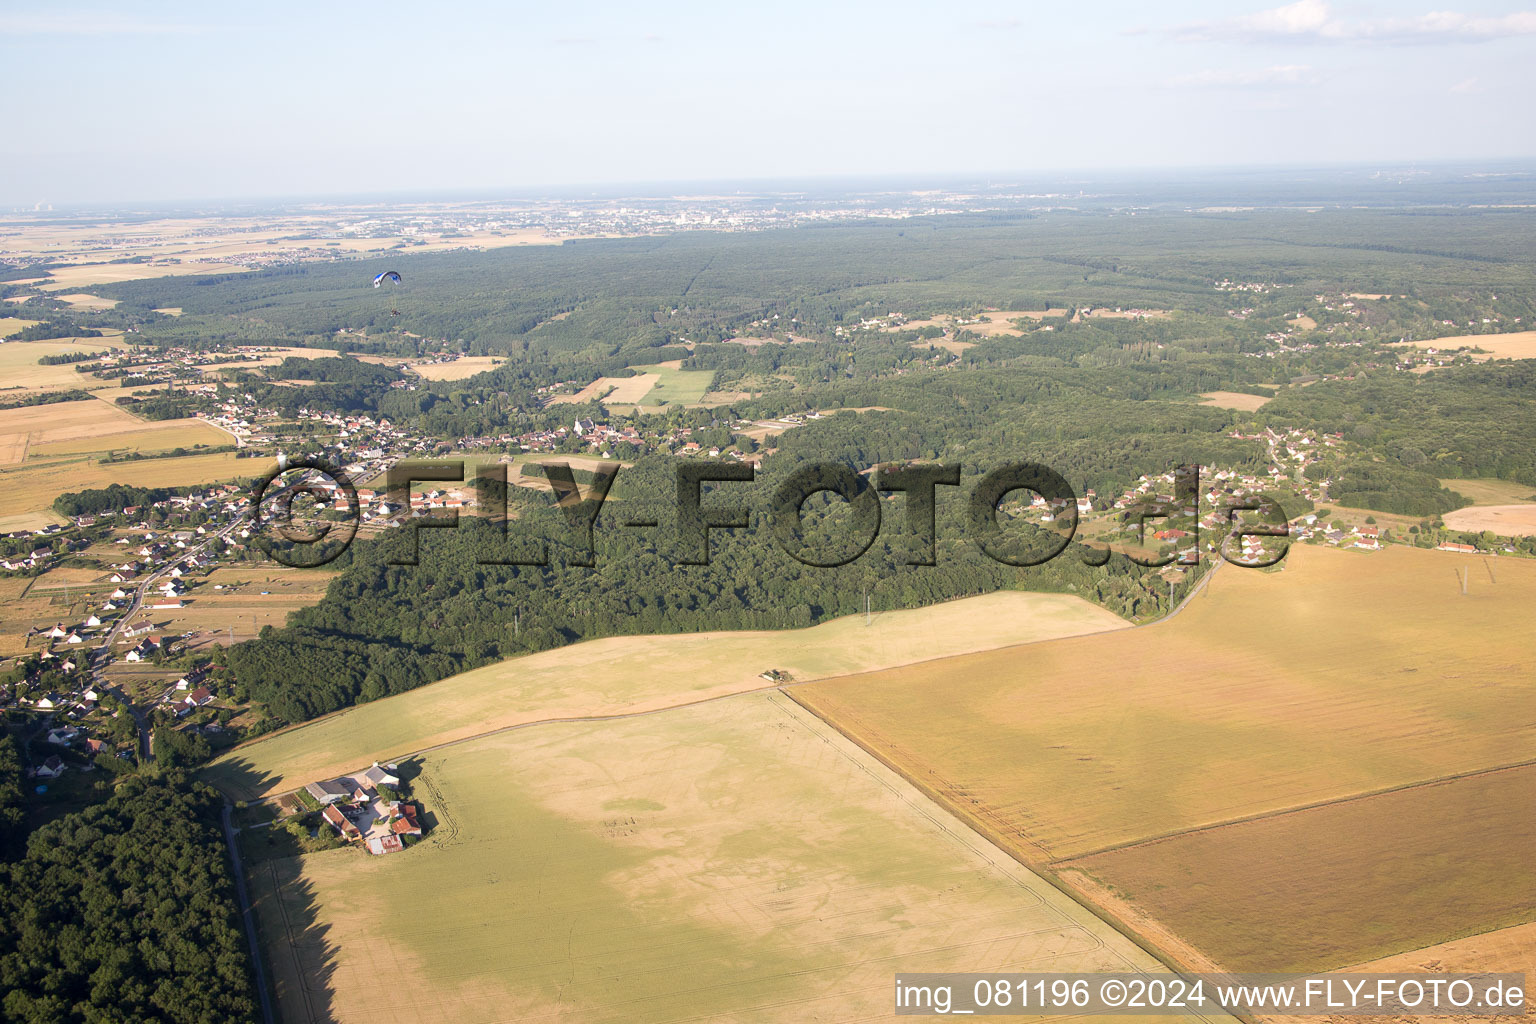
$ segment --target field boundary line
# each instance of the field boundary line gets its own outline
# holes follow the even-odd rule
[[[1161,622],[1162,618],[1139,624],[1120,619],[1121,624],[1058,637],[1042,637],[952,654],[934,656],[879,668],[839,673],[764,685],[699,699],[661,708],[630,712],[621,712],[605,715],[550,718],[504,726],[439,744],[405,752],[394,757],[407,757],[432,751],[445,746],[536,724],[599,721],[678,708],[744,694],[827,682],[875,672],[892,671],[940,661],[1020,648],[1059,640],[1098,635],[1151,626]],[[237,744],[220,755],[221,759],[229,756],[245,747],[257,744],[274,737],[295,732],[350,713],[362,705],[354,704],[305,721],[290,724]],[[578,643],[584,643],[641,636],[665,637],[678,636],[698,636],[696,632],[680,633],[620,634],[592,638]],[[443,679],[371,702],[370,705],[404,697],[455,678],[451,676]],[[560,650],[578,645],[563,645],[510,657],[478,668],[485,668],[492,664],[503,664],[514,661],[518,658]],[[944,601],[920,606],[916,609],[889,609],[886,611],[912,611],[936,607],[978,596],[983,594],[968,594]],[[728,638],[730,634],[741,632],[788,633],[796,631],[792,629],[761,629],[757,630],[701,631],[720,634]],[[1210,571],[1197,582],[1196,589],[1184,598],[1184,604],[1194,597],[1204,583],[1215,571]],[[1048,596],[1075,596],[1043,591],[1014,591],[1018,593]],[[1084,602],[1097,609],[1109,611],[1080,596]],[[854,616],[839,616],[826,622]],[[1006,591],[1000,590],[981,593],[1001,593]]]
[[[1391,786],[1244,816],[1119,843],[1053,860],[1053,864],[1066,866],[1096,856],[1147,846],[1201,833],[1348,803],[1363,801],[1416,789],[1448,784],[1482,776],[1536,767],[1536,758],[1522,761],[1471,770],[1403,783]]]
[[[1176,957],[1061,879],[1054,870],[1054,862],[1049,859],[1036,863],[1029,859],[992,825],[976,816],[971,810],[932,788],[889,760],[881,753],[786,690],[783,694],[808,713],[866,753],[968,828],[983,841],[1051,886],[1066,898],[1105,924],[1152,958],[1177,973],[1186,973],[1189,969]],[[1191,1014],[1202,1020],[1249,1020],[1241,1015],[1215,1016]],[[1021,835],[1021,841],[1038,850],[1044,850],[1038,843]]]

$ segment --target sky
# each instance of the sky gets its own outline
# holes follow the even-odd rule
[[[1536,159],[1536,0],[1300,1],[1279,6],[1251,0],[1077,3],[928,2],[616,3],[371,4],[366,5],[8,2],[0,8],[0,54],[10,100],[0,143],[0,206],[462,191],[563,189],[586,184],[867,177],[943,179],[1071,171]]]

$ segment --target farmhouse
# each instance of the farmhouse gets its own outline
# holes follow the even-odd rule
[[[343,838],[350,841],[360,838],[361,834],[358,829],[334,804],[326,806],[321,814],[327,822],[332,825]]]
[[[416,809],[413,804],[396,801],[390,804],[390,812],[393,819],[390,824],[391,832],[397,835],[420,835],[422,831],[416,813]]]

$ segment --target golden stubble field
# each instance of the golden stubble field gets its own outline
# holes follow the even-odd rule
[[[87,390],[104,389],[103,381],[78,373],[74,364],[39,365],[38,360],[45,356],[87,352],[97,353],[122,347],[118,338],[85,338],[56,340],[41,342],[0,342],[0,398],[9,399],[35,393],[78,389]],[[25,325],[32,321],[10,321]],[[114,381],[110,390],[117,391]]]
[[[1445,513],[1442,518],[1447,527],[1454,530],[1473,532],[1490,531],[1496,535],[1504,537],[1522,537],[1536,535],[1536,504],[1523,503],[1518,504],[1487,506],[1472,506]]]
[[[1156,962],[779,694],[769,692],[611,722],[548,725],[475,741],[423,757],[413,787],[436,827],[422,844],[390,857],[340,850],[251,865],[255,906],[283,1018],[290,1021],[374,1021],[385,993],[393,1021],[862,1021],[890,1015],[893,977],[902,970],[1157,970]]]
[[[1257,949],[1277,963],[1332,967],[1514,922],[1490,909],[1489,897],[1523,908],[1532,896],[1509,887],[1531,845],[1530,828],[1490,813],[1486,829],[1445,809],[1429,786],[1405,796],[1338,804],[1343,799],[1524,762],[1536,747],[1536,642],[1527,623],[1536,595],[1536,561],[1473,558],[1395,546],[1372,554],[1295,546],[1279,574],[1224,568],[1180,616],[1148,627],[819,682],[791,694],[1030,863],[1065,871],[1088,863],[1103,892],[1080,888],[1148,936],[1166,929],[1165,949],[1187,943],[1197,958],[1244,960]],[[1416,882],[1432,875],[1445,894],[1438,915],[1406,899]],[[1384,842],[1393,819],[1424,827],[1417,844]],[[1418,913],[1371,912],[1371,904],[1394,898]],[[1454,574],[1472,570],[1466,597]],[[1523,792],[1504,796],[1526,809]]]
[[[114,483],[144,487],[181,486],[212,483],[256,476],[270,464],[254,459],[237,459],[234,453],[211,454],[105,463],[83,456],[26,462],[20,466],[0,467],[0,517],[43,513],[60,494],[94,488],[102,488]]]
[[[1236,392],[1214,391],[1201,394],[1201,404],[1244,411],[1257,411],[1270,401],[1272,396],[1262,396]]]
[[[1281,573],[1223,567],[1189,606],[1172,620],[1107,636],[1069,639],[821,682],[795,690],[796,697],[954,800],[971,804],[1034,857],[1060,858],[1199,826],[1520,760],[1536,741],[1536,641],[1527,625],[1536,594],[1536,561],[1499,559],[1492,563],[1496,584],[1481,560],[1394,545],[1371,554],[1293,544]],[[1469,563],[1474,575],[1464,598],[1456,574]]]
[[[1531,851],[1536,848],[1536,766],[1501,770],[1259,818],[1060,863],[1056,870],[1070,882],[1082,875],[1186,939],[1227,970],[1311,972],[1332,969],[1466,935],[1522,924],[1536,918],[1536,871],[1531,870]]]
[[[601,639],[504,661],[390,698],[349,709],[241,746],[214,764],[209,775],[222,789],[245,798],[277,793],[366,764],[494,730],[550,719],[622,714],[663,708],[771,686],[760,674],[776,668],[804,680],[1043,639],[1125,628],[1125,622],[1102,608],[1068,595],[1001,592],[920,609],[881,613],[866,627],[863,616],[848,616],[804,630],[702,633]]]
[[[198,446],[223,447],[231,442],[228,434],[199,419],[145,421],[103,399],[88,399],[0,411],[0,518],[45,514],[58,494],[120,483],[149,487],[208,483],[256,473],[253,462],[236,460],[232,452],[118,462],[103,462],[100,457],[111,452],[155,453]]]
[[[1536,330],[1498,334],[1476,334],[1398,343],[1424,349],[1432,348],[1444,353],[1462,348],[1482,349],[1482,353],[1471,353],[1473,361],[1485,361],[1493,359],[1521,359],[1536,358]]]

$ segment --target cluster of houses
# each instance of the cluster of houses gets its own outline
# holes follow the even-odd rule
[[[64,725],[50,729],[45,740],[52,746],[69,749],[78,747],[82,753],[92,757],[111,750],[110,745],[104,741],[88,735],[85,729],[74,725]],[[33,778],[46,781],[58,778],[66,772],[68,766],[60,754],[51,754],[29,771]]]
[[[395,766],[376,763],[358,774],[307,784],[305,793],[320,806],[322,819],[345,841],[362,843],[371,854],[380,855],[396,852],[404,848],[405,836],[421,836],[422,830],[416,806],[410,802],[382,797],[378,791],[380,787],[397,787],[400,782]]]
[[[209,704],[216,698],[212,688],[200,683],[205,671],[200,669],[180,678],[162,697],[162,703],[168,705],[178,719],[193,711]]]

